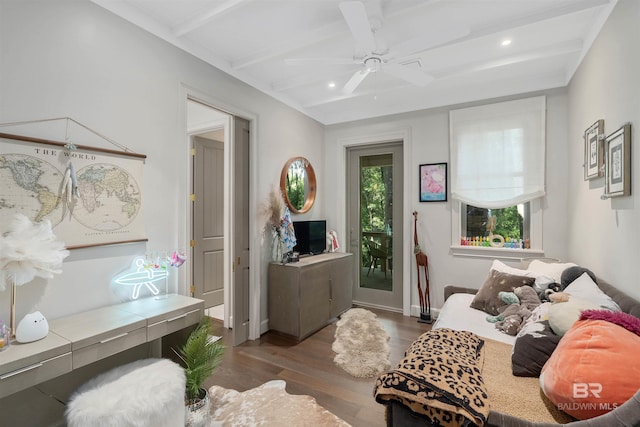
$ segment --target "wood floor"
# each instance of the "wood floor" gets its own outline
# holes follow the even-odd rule
[[[224,329],[221,324],[216,324],[215,334],[220,335],[227,346],[224,360],[204,386],[218,385],[227,388],[243,391],[256,387],[267,381],[277,379],[286,380],[286,391],[290,394],[301,394],[313,396],[320,405],[355,427],[374,426],[385,426],[384,407],[375,401],[372,394],[375,378],[365,379],[354,378],[336,366],[333,362],[334,353],[331,349],[336,327],[335,322],[300,342],[273,332],[267,332],[258,340],[248,342],[236,347],[231,346],[232,338],[230,332]],[[390,336],[390,361],[393,368],[403,356],[406,349],[419,335],[430,329],[431,325],[418,323],[416,317],[405,317],[400,314],[371,309],[376,314]]]

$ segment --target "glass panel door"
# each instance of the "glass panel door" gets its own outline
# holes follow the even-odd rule
[[[361,253],[360,287],[391,292],[393,291],[393,204],[393,158],[392,154],[360,156],[360,231]]]
[[[364,146],[352,147],[347,150],[347,228],[349,232],[348,251],[354,254],[354,277],[353,300],[355,304],[383,308],[398,311],[402,310],[402,225],[402,202],[403,198],[402,179],[402,142],[387,142]]]

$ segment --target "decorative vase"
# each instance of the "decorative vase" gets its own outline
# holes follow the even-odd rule
[[[283,254],[282,247],[282,241],[279,233],[275,229],[272,233],[272,247],[271,249],[272,261],[277,262],[281,262]]]
[[[199,399],[197,399],[192,402],[185,403],[185,427],[201,427],[206,426],[210,417],[210,399],[208,391],[205,389],[200,389]]]

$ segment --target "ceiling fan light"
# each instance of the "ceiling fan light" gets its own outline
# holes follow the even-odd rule
[[[379,58],[373,57],[371,58],[367,58],[364,62],[367,71],[375,73],[376,72],[380,69],[381,60]]]

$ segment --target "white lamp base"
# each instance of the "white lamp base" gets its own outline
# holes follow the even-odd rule
[[[47,320],[38,310],[36,312],[28,314],[20,321],[16,329],[16,342],[25,343],[36,341],[46,337],[49,331],[49,326]]]

